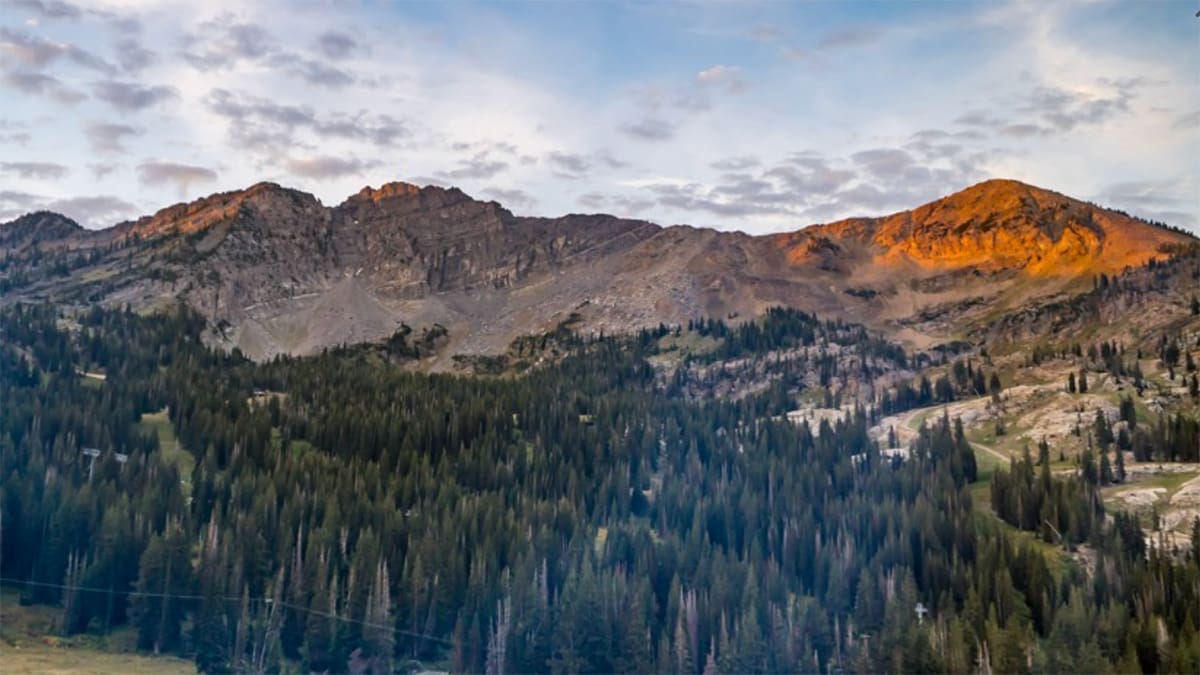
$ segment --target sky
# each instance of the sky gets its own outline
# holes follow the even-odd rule
[[[1200,2],[655,2],[356,2],[346,1],[0,0],[0,222],[37,208],[60,211],[89,227],[104,227],[179,202],[268,180],[305,191],[333,206],[365,186],[394,181],[453,186],[526,216],[593,212],[754,233],[778,232],[852,216],[885,214],[916,206],[990,177],[1012,178],[1200,232]]]

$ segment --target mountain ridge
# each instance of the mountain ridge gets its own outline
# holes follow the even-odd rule
[[[604,214],[572,214],[554,218],[517,216],[497,202],[475,200],[459,189],[394,182],[365,188],[330,207],[311,194],[269,182],[166,207],[153,214],[101,230],[69,229],[51,217],[53,246],[91,254],[64,275],[38,280],[0,294],[0,301],[26,299],[118,303],[149,309],[182,298],[220,327],[213,340],[263,359],[281,353],[307,353],[338,344],[385,338],[401,324],[448,326],[451,352],[496,353],[515,337],[548,328],[570,316],[580,316],[581,327],[612,332],[705,316],[755,316],[771,305],[784,305],[865,323],[919,346],[968,336],[988,314],[1084,287],[1094,275],[1118,273],[1197,241],[1189,236],[1047,190],[1009,180],[992,179],[912,209],[881,217],[846,219],[779,234],[759,235],[659,224]],[[47,244],[13,240],[16,257]]]

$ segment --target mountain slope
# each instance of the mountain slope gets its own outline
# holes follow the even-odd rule
[[[441,366],[455,353],[498,353],[517,335],[540,332],[577,313],[585,329],[613,331],[704,316],[754,316],[770,305],[785,305],[866,323],[919,346],[976,335],[993,318],[1038,299],[1053,299],[1090,286],[1094,275],[1115,273],[1195,242],[1189,236],[1015,181],[995,179],[917,208],[882,218],[856,218],[784,234],[759,237],[597,215],[532,218],[516,216],[497,203],[474,200],[460,190],[395,183],[365,189],[330,208],[308,194],[269,183],[173,206],[139,220],[92,233],[51,214],[34,214],[0,227],[0,245],[8,248],[17,268],[50,248],[79,252],[53,276],[33,275],[1,287],[3,301],[26,298],[155,307],[179,297],[212,319],[215,339],[262,359],[278,353],[309,353],[330,345],[385,338],[405,322],[413,327],[439,323],[449,328],[450,342]]]
[[[63,246],[72,239],[83,235],[86,231],[74,221],[62,215],[47,211],[40,211],[27,214],[7,223],[0,224],[0,251],[16,253],[35,247],[52,250]]]
[[[990,180],[913,210],[878,219],[856,219],[814,228],[815,232],[834,239],[852,239],[874,248],[877,264],[901,265],[907,262],[934,269],[972,266],[987,270],[1018,269],[1034,275],[1061,276],[1118,272],[1127,266],[1138,266],[1159,253],[1162,246],[1180,241],[1177,233],[1049,191],[1010,180]]]

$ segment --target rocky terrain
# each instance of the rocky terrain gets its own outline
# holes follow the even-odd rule
[[[784,305],[864,323],[916,347],[985,336],[996,318],[1048,302],[1060,302],[1092,287],[1097,274],[1111,275],[1196,244],[1190,236],[1015,181],[992,180],[915,209],[882,218],[858,218],[783,234],[759,237],[597,215],[570,215],[554,219],[518,217],[495,202],[475,200],[459,190],[396,183],[365,189],[330,208],[308,194],[267,183],[163,209],[154,215],[91,232],[56,214],[34,213],[0,226],[0,302],[37,298],[82,303],[95,301],[150,310],[181,298],[212,320],[213,340],[262,359],[281,353],[311,353],[327,346],[386,338],[403,323],[416,327],[440,324],[449,330],[449,343],[435,367],[449,367],[451,355],[500,353],[515,336],[543,331],[578,313],[582,330],[615,331],[703,316],[753,317],[770,305]]]

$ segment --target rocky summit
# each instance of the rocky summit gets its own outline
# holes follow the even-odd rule
[[[519,217],[494,201],[478,201],[458,189],[395,183],[361,190],[336,206],[326,206],[310,194],[267,183],[172,206],[146,217],[102,230],[85,230],[63,216],[39,211],[0,226],[0,246],[5,254],[2,301],[39,299],[151,309],[182,300],[210,319],[213,341],[262,360],[278,354],[308,354],[333,345],[385,339],[401,326],[445,326],[450,340],[432,365],[447,368],[453,355],[499,353],[517,336],[544,331],[572,316],[583,329],[612,332],[706,316],[752,317],[777,304],[864,323],[920,348],[979,336],[999,316],[1037,303],[1058,301],[1092,285],[1095,279],[1197,246],[1189,234],[1012,180],[991,180],[909,211],[878,218],[856,218],[765,236],[656,224],[606,215],[571,215],[555,218]]]

